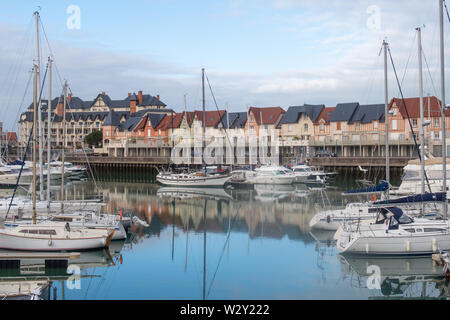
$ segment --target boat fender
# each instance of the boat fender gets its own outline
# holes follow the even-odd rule
[[[50,248],[53,244],[53,243],[52,239],[49,239],[48,241],[48,245]]]
[[[331,222],[331,218],[328,214],[327,219],[327,223],[330,223]]]
[[[432,240],[432,251],[435,252],[437,251],[436,239],[434,237]]]

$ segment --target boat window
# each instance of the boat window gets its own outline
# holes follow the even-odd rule
[[[398,230],[399,226],[399,224],[397,220],[393,217],[390,218],[389,226],[389,230]]]
[[[376,213],[377,212],[377,208],[369,208],[368,211],[370,213]]]
[[[411,228],[407,228],[409,229],[403,229],[406,231],[411,233],[415,233],[415,229]]]
[[[406,170],[404,174],[402,180],[416,180],[420,178],[420,176],[419,172],[415,171]]]
[[[39,234],[48,235],[56,235],[56,231],[54,230],[39,230]]]
[[[417,227],[416,232],[420,233],[423,232],[423,229],[421,229],[418,228]]]
[[[414,220],[408,216],[404,214],[398,219],[398,222],[401,224],[409,224],[414,222]]]
[[[445,229],[437,228],[424,228],[424,232],[445,232]]]

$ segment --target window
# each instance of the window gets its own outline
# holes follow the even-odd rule
[[[397,120],[392,120],[392,128],[393,130],[397,130]],[[417,126],[417,122],[416,120],[416,124]]]
[[[355,123],[355,128],[356,130],[360,130],[360,123],[358,122]]]
[[[438,127],[436,128],[440,127],[440,119],[438,118],[434,118],[434,127]]]
[[[292,126],[290,123],[288,126],[288,132],[292,132]]]
[[[308,124],[304,124],[304,131],[308,131]]]
[[[325,131],[325,126],[322,122],[320,125],[320,130],[321,132]]]
[[[151,136],[151,131],[152,130],[148,129],[147,136]]]
[[[337,122],[337,130],[341,130],[341,122]]]
[[[374,124],[374,129],[378,129],[378,121],[375,121]]]
[[[413,119],[413,127],[417,127],[417,120],[415,119]]]
[[[434,132],[434,139],[440,139],[440,132]]]

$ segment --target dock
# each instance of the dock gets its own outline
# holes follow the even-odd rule
[[[5,253],[3,251],[0,255],[0,269],[19,269],[21,266],[21,260],[45,260],[45,268],[67,268],[69,260],[75,260],[80,258],[80,253],[73,252],[71,253],[63,253],[41,252],[17,252]]]

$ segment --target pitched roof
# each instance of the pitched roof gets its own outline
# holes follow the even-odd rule
[[[406,107],[408,112],[407,113],[403,102],[401,98],[393,98],[390,103],[390,108],[392,107],[394,102],[399,108],[399,110],[403,118],[407,118],[409,113],[410,118],[420,118],[420,97],[415,97],[413,98],[405,98]],[[441,100],[434,96],[430,96],[430,107],[428,107],[428,97],[423,97],[423,103],[424,115],[428,117],[428,110],[430,110],[430,117],[440,117],[441,115],[440,107],[441,103]],[[446,115],[450,115],[450,110],[446,110]]]
[[[320,123],[318,122],[322,119],[325,120],[326,123],[329,123],[330,121],[331,116],[333,113],[335,109],[335,107],[326,107],[328,108],[323,108],[320,114],[317,118],[315,122],[316,123]]]
[[[360,121],[363,124],[371,123],[373,121],[379,121],[384,120],[385,105],[383,104],[373,104],[369,105],[360,105],[352,118],[350,123],[352,123],[356,121]]]
[[[310,105],[306,104],[302,106],[295,106],[289,107],[283,118],[280,123],[281,124],[285,124],[298,123],[298,121],[302,113],[306,114],[306,116],[308,116],[312,122],[315,122],[320,114],[322,110],[325,106],[323,105]]]
[[[220,110],[218,111],[205,111],[205,126],[208,127],[215,127],[220,121],[224,115],[225,114],[225,110]],[[199,122],[200,121],[203,125],[203,111],[195,111],[195,116]]]
[[[237,112],[234,121],[230,124],[230,128],[233,129],[240,128],[244,128],[247,121],[247,113],[245,112]],[[231,114],[230,115],[231,117]]]
[[[266,107],[260,108],[254,107],[250,107],[249,112],[252,112],[258,125],[262,125],[260,124],[266,125],[275,124],[280,116],[280,115],[285,114],[285,111],[280,107]]]
[[[156,128],[156,129],[165,130],[173,128],[178,128],[180,125],[183,118],[183,113],[178,113],[174,114],[167,114],[167,116],[162,119]]]
[[[337,104],[337,105],[333,113],[330,118],[330,122],[345,121],[350,121],[355,112],[359,105],[359,103],[358,102],[354,102],[352,103],[343,103]]]

